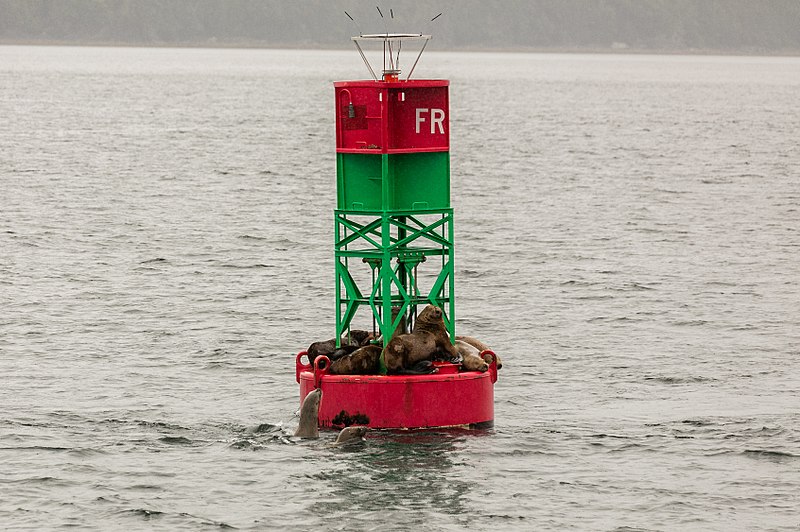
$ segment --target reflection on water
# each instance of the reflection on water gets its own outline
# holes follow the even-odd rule
[[[334,519],[347,517],[350,526],[357,522],[366,529],[378,515],[409,527],[429,523],[432,515],[443,514],[466,518],[473,512],[471,500],[477,500],[475,483],[460,476],[458,472],[464,465],[463,450],[467,438],[478,438],[488,435],[485,431],[449,430],[404,432],[374,431],[368,433],[366,442],[333,449],[323,470],[310,476],[327,484],[327,496],[316,501],[309,506],[309,512]]]

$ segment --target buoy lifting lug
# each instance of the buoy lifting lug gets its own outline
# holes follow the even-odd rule
[[[329,358],[325,355],[317,356],[314,362],[314,384],[315,388],[320,388],[321,386],[322,377],[328,374],[331,362]]]
[[[296,381],[300,384],[300,373],[304,371],[311,371],[310,359],[308,364],[303,364],[301,360],[304,355],[308,359],[307,351],[300,351],[296,357]]]
[[[489,350],[485,350],[480,353],[480,357],[486,360],[486,355],[491,359],[489,363],[489,368],[488,370],[490,374],[492,383],[496,383],[498,377],[497,368],[497,356],[493,351]]]

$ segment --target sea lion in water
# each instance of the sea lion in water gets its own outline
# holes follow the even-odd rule
[[[313,367],[315,358],[323,355],[332,358],[337,351],[335,338],[329,340],[316,342],[312,343],[306,351],[309,362]],[[349,347],[356,349],[361,346],[366,345],[373,337],[372,332],[361,330],[351,330],[349,337],[346,335],[341,338],[340,344],[345,350]]]
[[[487,350],[494,352],[488,345],[473,337],[467,336],[456,336],[456,341],[462,341],[472,346],[477,349],[481,353]],[[502,363],[500,357],[495,353],[496,365],[498,370],[502,368]]]
[[[368,430],[368,427],[364,426],[350,426],[341,430],[333,445],[340,445],[353,442],[354,441],[364,441],[364,436]]]
[[[298,427],[294,434],[295,437],[306,438],[319,438],[318,421],[318,416],[320,403],[322,395],[322,390],[318,388],[307,394],[303,401],[300,413],[300,419]]]
[[[332,362],[330,368],[330,373],[340,375],[363,375],[378,374],[379,360],[381,354],[382,348],[376,345],[368,345],[359,348],[353,352],[342,357]]]
[[[294,434],[295,437],[310,439],[315,439],[319,438],[318,420],[319,411],[322,395],[322,390],[318,388],[311,392],[304,398],[301,409],[299,425]],[[357,439],[363,439],[364,433],[365,435],[369,427],[363,426],[349,426],[340,431],[334,443],[336,445],[345,444]]]
[[[484,359],[480,357],[480,351],[472,345],[462,340],[456,340],[455,346],[462,357],[462,367],[468,371],[477,371],[484,372],[488,370],[489,364]]]
[[[448,358],[458,358],[458,351],[450,342],[444,323],[442,310],[438,306],[428,305],[418,316],[411,334],[403,334],[393,337],[384,350],[384,361],[389,374],[403,373],[422,361],[431,360],[436,354],[441,352]]]

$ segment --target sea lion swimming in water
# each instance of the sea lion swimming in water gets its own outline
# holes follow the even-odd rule
[[[389,374],[402,374],[421,362],[431,360],[436,354],[441,353],[447,358],[458,358],[458,351],[450,342],[444,323],[442,310],[438,307],[433,305],[428,305],[418,316],[411,334],[403,334],[393,337],[384,350],[384,358],[386,367]]]
[[[322,395],[322,390],[318,388],[307,394],[303,401],[300,414],[300,419],[298,427],[294,434],[295,437],[310,439],[315,439],[319,438],[318,420],[319,411]],[[362,439],[368,428],[364,426],[351,426],[343,429],[338,435],[333,445],[345,444],[357,439]]]
[[[304,438],[319,438],[318,421],[318,416],[320,403],[322,395],[322,390],[318,388],[307,394],[303,401],[300,413],[300,419],[298,427],[294,434],[295,437]]]
[[[368,430],[368,427],[364,426],[349,426],[341,430],[333,445],[341,445],[357,441],[364,441],[364,436]]]

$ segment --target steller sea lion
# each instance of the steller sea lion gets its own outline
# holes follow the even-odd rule
[[[298,427],[294,434],[295,437],[306,438],[319,438],[318,421],[319,408],[322,395],[322,390],[318,388],[307,394],[303,401],[300,413],[300,418]]]
[[[450,342],[444,323],[442,310],[438,306],[428,305],[418,316],[411,334],[403,334],[393,337],[384,350],[384,361],[389,374],[403,373],[422,361],[431,360],[436,354],[440,352],[450,359],[458,357],[458,351]]]
[[[368,345],[359,348],[353,352],[342,357],[332,362],[330,368],[330,373],[340,375],[363,375],[378,374],[379,360],[381,354],[382,348],[376,345]]]
[[[318,388],[307,394],[303,401],[300,414],[300,419],[298,427],[294,434],[295,437],[310,439],[315,439],[319,438],[318,420],[320,406],[322,395],[322,390]],[[340,431],[333,445],[338,445],[348,443],[358,439],[363,440],[364,435],[368,431],[368,427],[364,426],[349,426]]]
[[[341,445],[354,442],[355,441],[364,441],[364,435],[368,432],[368,427],[364,426],[350,426],[341,430],[333,445]]]
[[[489,364],[484,359],[480,357],[480,351],[472,345],[462,340],[456,340],[455,346],[462,357],[462,367],[468,371],[477,371],[484,372],[489,369]]]
[[[334,338],[329,340],[316,342],[312,343],[306,351],[309,362],[313,367],[315,358],[322,355],[328,356],[330,359],[337,350],[336,345],[336,339]],[[373,337],[372,332],[361,330],[350,330],[349,340],[346,335],[342,337],[340,344],[343,348],[352,347],[357,348],[367,344]]]
[[[481,353],[487,350],[494,352],[488,345],[473,337],[467,336],[456,336],[456,341],[462,341],[474,347]],[[502,368],[502,363],[500,357],[495,353],[496,362],[496,366],[498,370]]]

